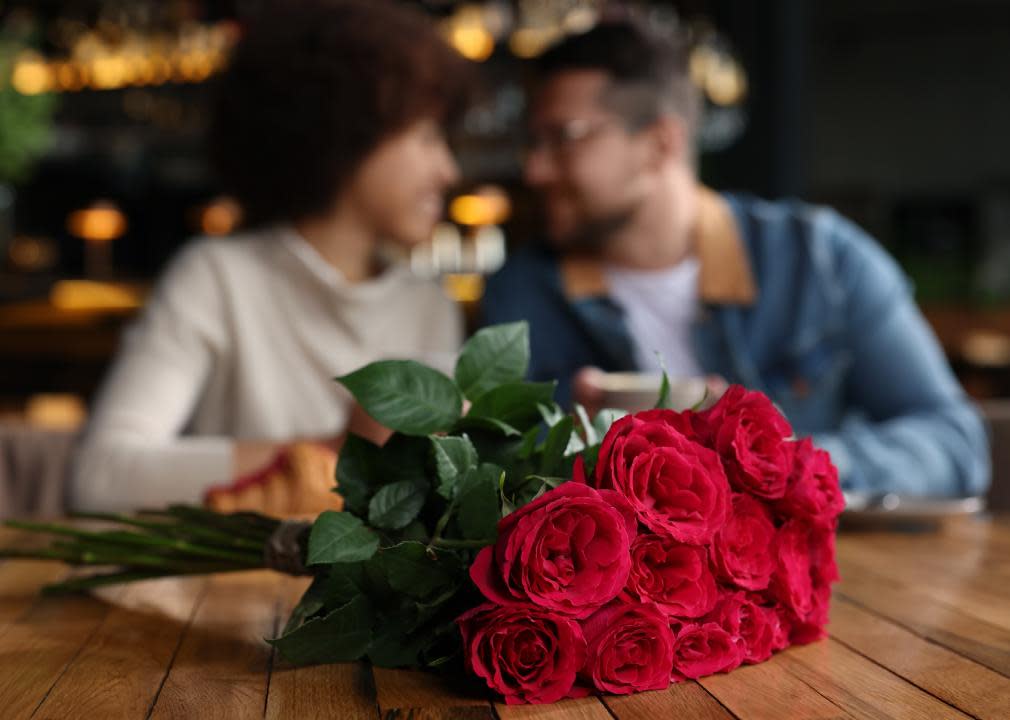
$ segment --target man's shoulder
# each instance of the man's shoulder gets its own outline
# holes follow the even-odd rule
[[[557,258],[543,245],[530,243],[510,252],[503,266],[488,278],[488,292],[513,291],[517,286],[524,287],[548,284],[557,273]]]
[[[876,241],[856,224],[828,206],[790,198],[770,200],[746,193],[723,193],[723,198],[727,201],[737,220],[742,239],[752,252],[780,252],[802,246],[809,251],[813,245],[824,249],[843,250],[851,246],[877,245]]]

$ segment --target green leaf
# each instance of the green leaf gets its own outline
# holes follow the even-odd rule
[[[323,610],[336,608],[344,605],[365,592],[364,563],[355,561],[354,563],[334,563],[317,574],[293,611],[282,633],[286,635]]]
[[[493,389],[503,384],[523,380],[528,367],[530,354],[528,324],[523,321],[489,327],[476,332],[463,346],[455,369],[455,381],[466,397],[473,401]]]
[[[424,523],[417,519],[406,526],[399,535],[399,541],[411,540],[422,541],[426,542],[428,538],[428,530]]]
[[[337,470],[338,492],[344,497],[347,510],[360,516],[367,515],[370,499],[379,488],[388,483],[407,480],[422,484],[426,481],[425,464],[430,445],[428,439],[407,436],[396,433],[381,448],[357,436],[349,435],[339,455]]]
[[[372,639],[371,629],[373,618],[369,601],[364,595],[358,595],[348,603],[335,609],[324,616],[311,619],[293,631],[270,641],[284,657],[294,664],[349,662],[359,659],[366,651]]]
[[[506,423],[494,418],[472,417],[468,415],[460,419],[453,429],[453,432],[462,432],[468,430],[487,430],[508,437],[518,436],[522,434],[519,430]]]
[[[568,482],[567,478],[553,476],[535,475],[529,475],[526,480],[535,481],[550,489],[554,489],[558,487],[563,483]],[[538,494],[542,494],[541,490]]]
[[[457,524],[464,538],[478,540],[493,540],[496,536],[497,521],[500,516],[498,499],[504,471],[498,466],[485,463],[467,473],[459,484]]]
[[[695,412],[702,410],[706,405],[710,397],[710,389],[706,383],[702,397],[691,409]]]
[[[409,435],[426,435],[450,429],[462,413],[462,396],[453,381],[441,373],[414,361],[404,360],[386,360],[372,363],[347,375],[337,378],[352,394],[365,411],[378,422],[393,430]]]
[[[552,382],[537,383],[525,382],[515,382],[496,387],[475,400],[468,413],[466,418],[490,418],[522,430],[539,423],[540,419],[539,404],[548,405],[552,402],[556,383]]]
[[[373,527],[394,530],[404,528],[415,519],[423,506],[427,495],[427,486],[407,480],[388,484],[379,489],[370,502],[368,516],[369,522]]]
[[[367,652],[368,658],[374,666],[388,668],[417,666],[419,653],[430,641],[429,634],[422,631],[415,634],[409,633],[402,619],[398,617],[386,618],[378,627]]]
[[[617,420],[627,415],[627,411],[616,409],[606,408],[599,411],[593,420],[593,426],[598,434],[601,438],[605,437],[611,426]]]
[[[597,432],[591,420],[585,407],[579,403],[574,403],[574,409],[585,436],[585,446],[591,446],[600,442],[601,438]]]
[[[307,565],[314,565],[327,563],[354,562],[370,558],[378,548],[379,538],[373,531],[366,527],[358,517],[346,512],[323,511],[313,524],[309,539]]]
[[[459,478],[469,470],[477,465],[478,459],[476,451],[469,439],[465,435],[461,437],[451,436],[446,437],[432,436],[431,440],[435,460],[437,476],[439,481],[437,491],[444,499],[451,500],[455,495]]]
[[[548,433],[541,458],[539,471],[543,475],[551,475],[560,472],[572,435],[574,422],[572,416],[567,416],[552,427]]]
[[[662,373],[662,379],[658,397],[655,407],[657,409],[668,409],[671,407],[670,396],[671,391],[669,379],[665,367],[661,361]]]
[[[392,590],[417,599],[426,599],[438,591],[444,592],[460,583],[464,578],[462,567],[457,557],[451,552],[439,550],[434,558],[428,552],[425,544],[413,541],[406,541],[380,551],[370,564],[380,571]]]
[[[566,414],[559,404],[553,402],[549,404],[538,404],[538,410],[541,416],[548,427],[552,427],[565,418]]]

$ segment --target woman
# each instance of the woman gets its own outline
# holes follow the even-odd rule
[[[307,474],[328,478],[329,488],[310,482],[316,497],[332,498],[332,462],[314,461],[304,445],[293,457],[285,450],[294,442],[308,440],[335,448],[355,414],[351,397],[332,379],[378,358],[397,357],[447,365],[462,339],[459,312],[435,285],[413,278],[403,267],[381,261],[386,241],[405,248],[426,240],[442,212],[445,191],[459,176],[441,128],[462,107],[465,67],[423,16],[388,2],[363,0],[355,2],[301,2],[263,14],[241,39],[220,82],[210,137],[212,157],[226,186],[241,203],[251,230],[234,238],[194,241],[171,263],[136,326],[131,329],[96,404],[73,477],[71,502],[77,509],[102,510],[201,502],[210,489],[218,507],[267,505],[266,510],[311,510],[314,503],[277,497],[276,477],[291,485],[279,494],[298,495]]]

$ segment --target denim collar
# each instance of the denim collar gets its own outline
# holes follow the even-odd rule
[[[699,299],[707,305],[729,305],[750,306],[757,300],[757,288],[736,219],[727,200],[707,187],[698,185],[698,217],[695,229],[694,249],[700,263],[699,282]],[[571,301],[607,295],[607,284],[602,265],[598,258],[582,255],[571,255],[560,259],[561,280],[565,296]]]

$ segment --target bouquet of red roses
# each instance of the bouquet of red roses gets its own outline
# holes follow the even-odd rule
[[[487,601],[460,617],[467,666],[510,703],[545,703],[592,692],[621,694],[665,688],[672,682],[731,670],[741,664],[762,662],[787,645],[819,639],[827,620],[830,586],[838,577],[834,559],[834,532],[843,504],[836,471],[827,454],[808,441],[791,441],[792,429],[765,396],[734,385],[708,412],[652,410],[616,420],[604,438],[590,483],[577,459],[573,480],[546,493],[501,520],[495,545],[481,550],[470,569],[471,578]]]
[[[112,529],[17,522],[11,525],[61,536],[47,548],[0,548],[0,556],[29,556],[115,569],[95,575],[77,575],[52,589],[63,591],[169,575],[265,568],[314,577],[280,636],[270,642],[295,664],[365,660],[383,667],[414,667],[475,675],[511,703],[544,703],[588,693],[630,693],[765,660],[779,648],[820,638],[826,622],[831,583],[837,579],[832,538],[843,501],[830,457],[806,440],[793,440],[791,427],[765,396],[734,386],[706,412],[664,410],[669,389],[665,381],[657,409],[629,416],[605,410],[592,419],[579,405],[569,416],[553,401],[554,383],[525,382],[530,347],[524,322],[482,329],[464,345],[452,378],[412,361],[379,361],[338,379],[369,414],[395,433],[382,447],[351,435],[340,452],[336,480],[346,511],[322,513],[313,523],[284,522],[251,513],[221,514],[200,508],[172,507],[128,515],[87,515]]]

